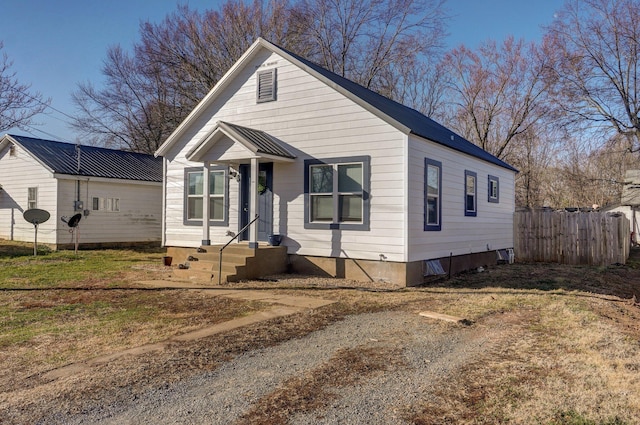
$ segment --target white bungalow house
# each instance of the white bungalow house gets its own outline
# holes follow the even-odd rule
[[[258,221],[237,238],[251,248],[265,246],[270,235],[281,235],[291,270],[363,280],[386,281],[412,285],[420,283],[438,258],[445,272],[451,267],[454,271],[495,263],[497,251],[513,247],[514,168],[422,114],[360,86],[263,39],[258,39],[223,77],[155,153],[164,158],[164,200],[162,243],[170,249],[226,243],[257,215]]]
[[[0,140],[0,239],[34,242],[34,226],[22,217],[26,210],[35,208],[48,211],[51,218],[38,226],[38,243],[45,244],[55,249],[75,246],[75,236],[81,248],[134,245],[139,244],[160,245],[162,224],[162,160],[154,156],[117,150],[72,144],[15,135],[4,135]],[[82,215],[77,229],[70,228],[67,221],[76,214]]]

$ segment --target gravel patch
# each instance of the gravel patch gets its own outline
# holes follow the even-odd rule
[[[174,424],[229,424],[238,421],[262,398],[267,396],[289,378],[302,375],[329,361],[338,350],[359,347],[392,347],[401,353],[388,369],[368,375],[356,384],[343,387],[338,385],[328,389],[334,396],[326,407],[289,416],[291,424],[353,424],[370,423],[403,424],[402,416],[408,408],[419,400],[423,401],[440,380],[445,379],[461,365],[485,353],[497,342],[489,339],[487,332],[477,332],[476,327],[438,323],[408,312],[388,311],[352,316],[300,339],[291,340],[273,347],[249,351],[225,363],[212,372],[206,372],[170,385],[148,391],[131,402],[114,404],[105,400],[74,416],[53,414],[45,420],[47,424],[134,424],[151,423]]]

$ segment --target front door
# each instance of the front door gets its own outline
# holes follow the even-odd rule
[[[257,222],[258,226],[258,241],[267,241],[273,230],[273,194],[272,190],[273,170],[273,163],[259,163],[258,180],[258,209],[259,218]],[[250,208],[250,192],[251,170],[250,165],[240,165],[241,182],[240,205],[240,230],[250,222],[249,214]],[[249,231],[247,228],[240,237],[241,240],[249,240]]]

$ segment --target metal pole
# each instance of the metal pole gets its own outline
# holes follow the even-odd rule
[[[34,256],[37,256],[37,238],[38,224],[36,223],[34,223],[35,232],[34,247]]]

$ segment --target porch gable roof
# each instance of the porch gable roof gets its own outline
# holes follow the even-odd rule
[[[200,139],[196,145],[187,153],[186,157],[188,160],[197,162],[202,161],[204,157],[210,150],[223,136],[227,136],[235,143],[239,144],[252,154],[246,158],[257,157],[288,162],[293,161],[296,157],[283,146],[277,139],[266,132],[222,121],[219,121],[210,132]]]

